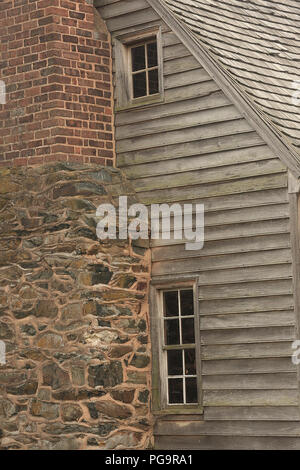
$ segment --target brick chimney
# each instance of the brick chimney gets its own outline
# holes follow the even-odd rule
[[[105,26],[94,7],[92,0],[2,0],[0,7],[0,68],[1,90],[6,89],[5,104],[0,104],[0,166],[41,164],[59,160],[112,166],[114,161],[111,62],[110,38]]]

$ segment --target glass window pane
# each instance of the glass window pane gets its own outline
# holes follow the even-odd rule
[[[183,379],[170,379],[168,380],[169,388],[169,403],[172,404],[178,403],[179,404],[183,403]]]
[[[193,290],[182,290],[181,292],[180,290],[181,308],[181,314],[182,316],[186,316],[193,315],[194,313],[193,293]]]
[[[150,95],[155,94],[159,92],[158,74],[158,70],[156,69],[148,72],[149,82],[149,93]]]
[[[136,71],[145,69],[146,68],[145,57],[145,47],[146,46],[142,45],[140,46],[131,48],[132,60],[132,71]]]
[[[183,373],[183,365],[182,350],[170,350],[172,351],[167,351],[168,365],[168,375],[182,375]]]
[[[169,320],[165,321],[165,344],[168,345],[176,345],[180,344],[179,322],[179,321],[180,320]]]
[[[185,374],[188,375],[196,375],[196,364],[195,349],[187,349],[184,351],[185,355]]]
[[[178,291],[170,291],[168,292],[164,292],[164,300],[165,310],[164,315],[167,316],[171,316],[175,317],[179,315],[178,304]]]
[[[154,42],[147,45],[148,64],[148,68],[154,67],[158,65],[157,52],[157,44],[158,43]]]
[[[185,318],[181,320],[182,322],[182,343],[184,344],[188,344],[195,343],[194,324],[194,318]]]
[[[197,390],[197,379],[195,378],[186,378],[185,382],[186,384],[186,402],[189,403],[198,403]]]
[[[131,77],[133,77],[133,94],[134,98],[142,97],[147,95],[146,78],[146,72],[142,72],[142,73],[135,74]]]

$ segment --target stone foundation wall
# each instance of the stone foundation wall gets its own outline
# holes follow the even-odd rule
[[[6,343],[6,365],[0,365],[0,449],[148,449],[152,442],[152,420],[150,412],[150,353],[147,291],[149,279],[149,253],[132,245],[127,241],[99,241],[96,236],[94,219],[96,208],[100,203],[114,201],[118,194],[135,196],[120,171],[96,166],[65,163],[55,163],[41,166],[0,169],[0,339]]]

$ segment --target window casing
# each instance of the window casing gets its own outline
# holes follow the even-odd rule
[[[144,106],[163,101],[163,69],[162,50],[161,31],[159,26],[139,31],[133,34],[118,36],[113,38],[113,42],[115,61],[115,88],[116,110],[119,111],[134,107]]]
[[[197,280],[191,280],[159,285],[151,285],[151,309],[153,356],[153,411],[159,413],[177,414],[192,413],[202,413],[201,370],[200,336],[198,310],[198,297]]]

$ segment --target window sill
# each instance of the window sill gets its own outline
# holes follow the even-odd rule
[[[202,415],[204,411],[203,409],[204,408],[199,406],[195,407],[190,407],[184,406],[186,407],[180,407],[176,406],[172,407],[167,407],[169,408],[158,410],[153,410],[152,413],[155,416],[176,415]]]
[[[164,101],[164,96],[161,94],[156,94],[156,95],[139,98],[134,99],[124,106],[116,106],[116,112],[118,112],[127,111],[131,109],[140,108],[154,104],[163,103]]]

